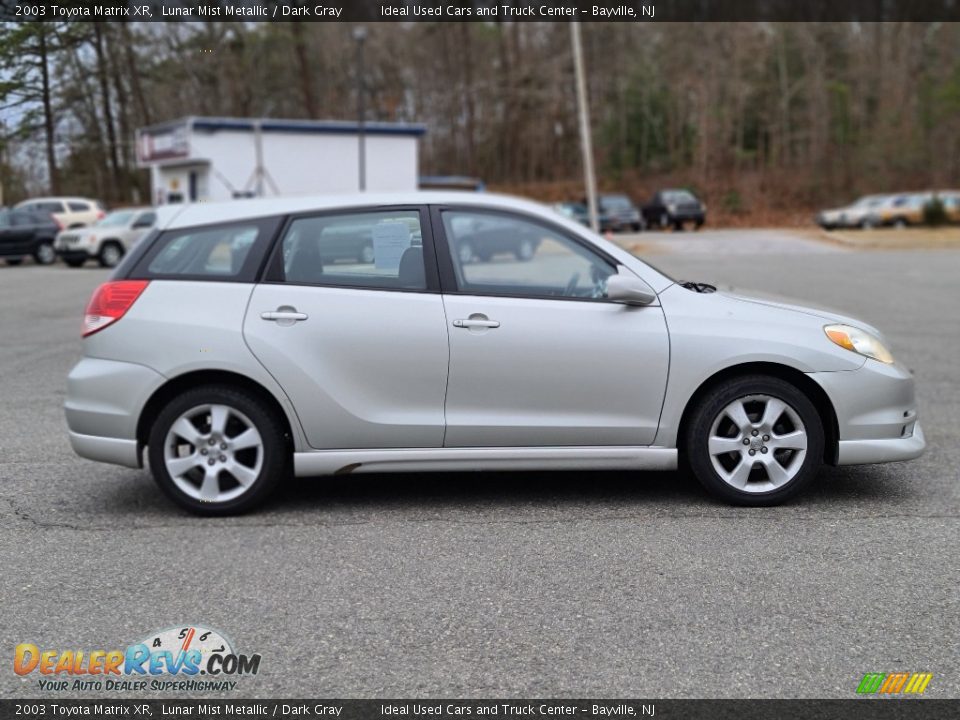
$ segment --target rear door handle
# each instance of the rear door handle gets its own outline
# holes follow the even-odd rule
[[[472,316],[467,319],[457,319],[453,321],[453,326],[459,328],[471,329],[472,328],[478,328],[491,329],[500,327],[500,322],[498,321],[490,320],[485,317],[476,317]]]
[[[288,306],[281,306],[275,311],[262,312],[260,316],[264,320],[277,322],[281,325],[291,325],[299,321],[303,321],[308,319],[307,313],[298,312],[295,308]]]

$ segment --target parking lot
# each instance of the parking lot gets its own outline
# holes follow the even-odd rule
[[[865,672],[931,671],[930,697],[960,697],[958,592],[960,403],[959,253],[955,251],[823,251],[815,243],[805,250],[759,234],[737,253],[703,231],[685,251],[659,253],[653,263],[678,278],[760,289],[843,309],[879,326],[918,379],[920,415],[930,446],[924,457],[909,464],[825,469],[812,490],[788,506],[769,509],[735,509],[711,502],[694,481],[676,473],[508,473],[366,476],[295,480],[262,512],[238,518],[202,519],[183,514],[162,497],[147,473],[82,461],[69,450],[62,413],[66,374],[80,354],[80,318],[89,293],[107,274],[99,269],[0,265],[0,545],[3,669],[0,697],[41,697],[35,675],[19,679],[9,668],[13,647],[22,641],[60,650],[121,648],[161,629],[192,622],[221,630],[241,652],[263,654],[258,676],[242,678],[234,697],[851,697]]]

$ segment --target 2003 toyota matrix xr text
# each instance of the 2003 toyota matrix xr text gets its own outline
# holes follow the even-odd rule
[[[620,248],[540,205],[512,198],[456,193],[257,200],[162,208],[155,230],[137,245],[90,301],[84,318],[84,357],[69,374],[66,413],[72,446],[82,457],[137,468],[147,461],[159,486],[177,503],[200,514],[228,514],[255,507],[284,477],[379,471],[573,469],[673,469],[684,461],[709,491],[732,504],[773,505],[793,496],[814,477],[821,463],[852,464],[905,460],[919,456],[926,445],[917,417],[912,376],[894,361],[878,331],[857,320],[802,306],[719,291],[703,283],[678,283]]]

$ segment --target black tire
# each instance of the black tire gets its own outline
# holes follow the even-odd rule
[[[172,399],[158,415],[151,428],[148,441],[148,458],[152,474],[160,489],[179,506],[195,514],[209,516],[221,516],[239,514],[250,510],[264,503],[282,479],[289,475],[292,459],[289,442],[282,421],[270,407],[257,395],[236,387],[215,385],[191,389]],[[263,457],[260,472],[247,490],[237,498],[223,502],[208,502],[192,497],[179,488],[169,473],[164,459],[165,441],[171,426],[182,415],[193,408],[207,404],[226,405],[248,417],[261,436]],[[223,482],[222,473],[219,482]]]
[[[361,248],[356,259],[359,264],[373,264],[375,261],[375,252],[372,243],[367,242]]]
[[[631,226],[632,231],[635,233],[641,232],[644,228],[643,223],[637,222],[638,223],[633,223]]]
[[[673,228],[675,232],[682,232],[684,229],[684,223],[681,221],[673,221]]]
[[[533,240],[525,238],[520,240],[514,252],[515,257],[519,261],[526,262],[531,260],[534,256],[536,252],[536,246]]]
[[[43,241],[38,244],[36,249],[33,254],[33,257],[36,263],[40,265],[51,265],[56,261],[57,257],[52,241]]]
[[[112,268],[119,264],[125,253],[123,245],[116,241],[110,240],[103,243],[98,254],[97,259],[100,266],[106,268]]]
[[[5,258],[5,263],[10,266],[20,266],[23,262],[23,257],[12,257],[10,258]]]
[[[822,463],[824,454],[824,432],[820,416],[810,399],[795,386],[781,379],[763,375],[750,375],[725,381],[711,389],[693,409],[684,436],[685,462],[698,480],[710,494],[731,504],[746,506],[771,506],[780,504],[797,495],[813,479]],[[776,489],[764,492],[748,492],[736,488],[724,481],[715,468],[708,450],[708,442],[714,421],[731,402],[753,395],[766,395],[783,401],[798,415],[806,430],[807,448],[793,477]],[[755,468],[760,458],[753,460],[745,455],[741,462],[751,462]]]
[[[459,259],[461,265],[468,264],[474,261],[477,256],[472,243],[469,241],[465,240],[460,242],[457,248],[458,259]]]
[[[79,258],[73,258],[69,259],[63,258],[66,265],[72,268],[78,268],[83,266],[85,262],[85,259]]]

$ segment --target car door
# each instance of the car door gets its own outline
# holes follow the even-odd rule
[[[539,239],[532,257],[525,260],[500,255],[484,262],[483,236],[463,236],[480,216],[488,217],[492,211],[438,206],[432,212],[450,342],[450,365],[446,404],[446,446],[547,446],[650,445],[655,438],[666,385],[669,357],[668,334],[661,306],[630,307],[608,301],[605,296],[606,278],[618,271],[615,261],[581,239],[541,219],[510,212],[494,211],[504,234],[526,238],[533,231]],[[465,242],[471,242],[477,252],[471,262],[463,263],[455,250]]]
[[[444,430],[444,404],[448,359],[448,338],[430,232],[422,232],[428,218],[425,208],[395,207],[309,214],[290,218],[274,251],[264,281],[253,289],[244,324],[244,335],[252,352],[281,385],[294,405],[310,446],[319,449],[442,447]],[[375,255],[372,264],[341,256],[344,238],[351,233],[372,240]]]

